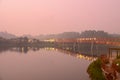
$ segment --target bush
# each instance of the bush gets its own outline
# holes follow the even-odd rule
[[[91,79],[92,80],[105,80],[105,78],[102,72],[101,67],[101,61],[102,60],[98,59],[97,60],[92,62],[88,67],[87,71]]]
[[[120,73],[120,59],[115,59],[113,62],[112,67],[113,65],[114,69]]]
[[[120,55],[116,57],[118,58],[116,59],[120,59]]]

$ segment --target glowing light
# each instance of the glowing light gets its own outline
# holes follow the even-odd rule
[[[49,39],[47,40],[43,40],[46,42],[55,42],[55,39]]]
[[[119,63],[117,63],[116,66],[119,66]]]
[[[97,40],[95,37],[94,40]]]

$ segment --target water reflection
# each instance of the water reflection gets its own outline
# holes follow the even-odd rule
[[[0,55],[0,72],[3,79],[4,80],[89,80],[89,78],[86,72],[86,69],[90,61],[81,59],[74,58],[71,56],[77,57],[77,55],[76,53],[72,53],[64,51],[64,49],[62,53],[62,50],[58,49],[45,47],[41,48],[25,47],[15,47],[17,48],[13,48],[7,49],[7,51]],[[18,52],[22,53],[26,53],[24,54],[20,54],[19,56]]]
[[[52,47],[46,47],[43,49],[48,50],[53,50],[57,51],[57,49]]]
[[[81,59],[90,60],[88,61],[93,61],[97,59],[97,57],[88,56],[80,54],[76,54],[78,55],[76,57]]]
[[[108,52],[108,48],[109,46],[104,45],[100,45],[94,44],[94,45],[91,50],[91,44],[83,44],[77,45],[75,46],[74,44],[70,44],[66,43],[65,45],[64,43],[64,47],[61,43],[61,45],[50,46],[44,45],[46,46],[38,46],[34,45],[32,46],[24,45],[12,47],[8,46],[2,47],[4,46],[1,47],[0,45],[0,53],[4,51],[9,51],[7,50],[11,51],[15,51],[21,53],[25,53],[26,55],[29,51],[33,50],[31,51],[37,51],[44,48],[46,50],[60,50],[72,52],[73,53],[69,55],[74,55],[74,53],[77,54],[81,54],[89,56],[100,56],[102,54],[107,54]]]
[[[0,80],[4,80],[1,78],[0,76]]]
[[[41,49],[44,49],[50,51],[48,50],[52,51],[50,50],[58,51],[62,52],[71,56],[73,56],[77,58],[83,59],[91,61],[95,60],[97,57],[91,56],[87,56],[80,53],[77,53],[71,52],[67,50],[58,49],[51,47],[45,47],[41,48],[37,47],[20,47],[8,48],[10,47],[6,48],[8,47],[2,47],[4,48],[0,48],[0,53],[5,51],[9,51],[7,50],[11,51],[23,53],[27,54],[28,52],[32,50],[33,51],[37,51]]]
[[[27,47],[19,47],[9,48],[5,49],[5,48],[0,50],[5,51],[7,50],[17,52],[24,53],[28,53],[28,51],[32,50],[33,51],[37,51],[41,48],[37,47],[29,47],[25,46]]]
[[[5,52],[3,51],[7,51],[11,49],[10,47],[0,47],[0,53]]]
[[[27,47],[13,47],[15,48],[7,47],[0,47],[0,53],[7,51],[11,51],[23,53],[28,53],[30,51],[39,51],[40,49],[51,50],[57,51],[57,49],[52,47],[29,47],[25,46]]]
[[[65,50],[60,49],[56,49],[61,52],[62,52],[71,56],[73,56],[79,59],[83,59],[91,61],[93,61],[97,59],[98,58],[94,56],[90,56],[84,55],[80,53],[76,53]]]

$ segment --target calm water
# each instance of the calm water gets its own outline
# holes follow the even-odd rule
[[[41,49],[37,51],[28,51],[28,53],[23,53],[11,51],[0,52],[0,80],[90,80],[87,73],[86,74],[86,70],[90,62],[91,61],[86,60],[82,58],[81,59],[74,56],[72,56],[63,52],[56,50],[49,50]]]

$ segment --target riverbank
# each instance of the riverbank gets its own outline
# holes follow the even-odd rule
[[[90,64],[87,70],[88,73],[90,78],[92,79],[90,80],[120,80],[120,57],[116,57],[115,59],[108,58],[106,55],[102,55],[101,57],[94,61]]]

